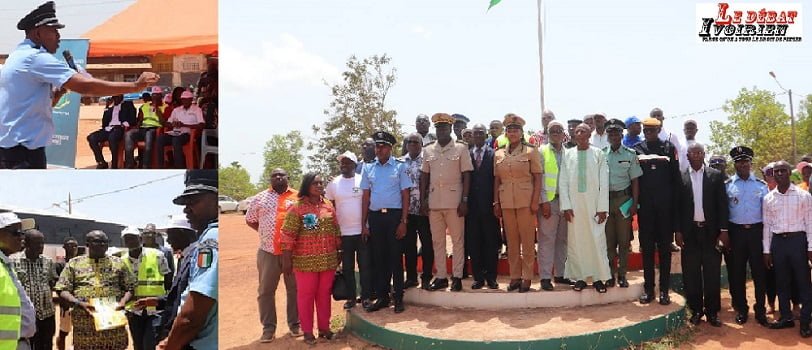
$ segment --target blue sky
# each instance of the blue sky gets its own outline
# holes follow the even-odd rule
[[[331,100],[329,90],[322,82],[338,83],[348,57],[388,53],[392,57],[398,79],[387,102],[407,131],[413,130],[414,117],[420,113],[450,112],[467,114],[473,121],[486,123],[511,111],[525,117],[531,130],[540,128],[539,88],[536,1],[506,0],[486,13],[488,1],[454,0],[371,1],[269,1],[245,0],[238,6],[220,6],[221,74],[221,164],[240,161],[257,181],[262,169],[262,148],[271,135],[300,130],[311,139],[310,126],[326,120],[322,112]],[[794,89],[794,94],[811,93],[812,72],[810,38],[799,44],[704,44],[696,41],[696,3],[689,1],[546,1],[544,60],[546,105],[562,120],[602,111],[612,117],[645,116],[654,107],[662,108],[668,118],[665,127],[681,134],[682,124],[688,117],[699,121],[699,142],[709,140],[708,121],[727,119],[721,109],[689,116],[683,115],[721,107],[725,100],[734,98],[741,87],[758,87],[780,92],[768,72],[773,70],[785,87]],[[786,94],[778,98],[786,104]]]
[[[135,0],[57,0],[56,5],[56,13],[61,23],[67,26],[60,31],[62,38],[67,39],[79,38],[83,34],[102,23],[113,15],[119,12],[135,2]],[[13,1],[3,1],[0,6],[0,31],[0,53],[7,53],[24,39],[24,33],[16,29],[16,25],[19,20],[46,0],[17,0]]]
[[[141,227],[149,223],[154,223],[159,226],[167,223],[170,214],[183,214],[183,207],[175,205],[171,201],[184,190],[184,170],[142,170],[119,171],[61,170],[49,170],[47,171],[3,171],[1,176],[0,205],[45,211],[58,214],[67,214],[67,205],[59,202],[67,201],[69,192],[74,202],[72,208],[74,214],[88,218]],[[118,191],[123,191],[111,194],[106,194],[76,202],[76,200],[92,195]],[[61,207],[55,207],[53,203],[59,203]]]

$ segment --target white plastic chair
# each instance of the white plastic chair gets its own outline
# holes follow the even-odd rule
[[[212,145],[208,144],[208,137],[213,137],[217,138],[218,134],[217,129],[203,129],[200,143],[201,145],[200,160],[199,165],[200,169],[203,169],[205,162],[206,156],[209,154],[218,154],[218,148],[216,145]]]

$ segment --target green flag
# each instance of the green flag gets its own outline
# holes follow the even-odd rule
[[[501,0],[490,0],[490,4],[488,8],[489,11],[492,7],[493,7],[501,2]]]

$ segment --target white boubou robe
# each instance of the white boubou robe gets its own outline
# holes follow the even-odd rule
[[[559,191],[561,211],[572,210],[574,216],[572,222],[568,224],[568,254],[565,266],[565,277],[576,281],[581,280],[586,281],[591,277],[592,281],[605,281],[612,277],[609,266],[605,230],[606,221],[598,225],[596,214],[600,212],[608,212],[609,203],[608,176],[608,164],[605,154],[600,149],[591,146],[586,150],[581,151],[574,147],[566,150],[562,158],[560,169]]]

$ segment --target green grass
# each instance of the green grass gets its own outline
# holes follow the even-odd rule
[[[340,332],[344,329],[346,321],[346,316],[343,312],[338,315],[333,315],[330,321],[330,330],[335,333],[339,333]]]
[[[687,323],[686,324],[669,332],[663,337],[654,341],[647,342],[630,347],[629,349],[652,350],[662,350],[678,348],[690,342],[696,332],[695,327]]]

